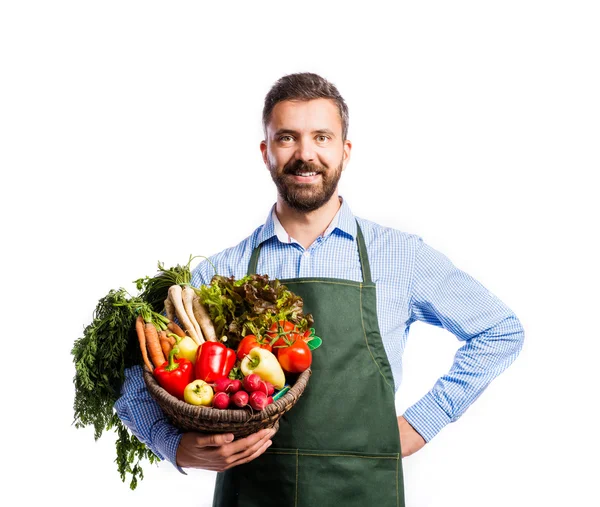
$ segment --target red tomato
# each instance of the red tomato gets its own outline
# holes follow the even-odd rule
[[[241,341],[238,346],[237,351],[237,359],[241,360],[249,353],[252,348],[259,347],[272,351],[272,348],[268,340],[261,340],[254,335],[246,335]]]
[[[299,373],[304,371],[311,366],[312,359],[312,354],[310,349],[306,343],[299,337],[302,335],[298,335],[298,338],[291,345],[279,349],[277,356],[281,366],[286,371],[292,373]]]
[[[292,322],[280,320],[278,323],[274,322],[267,333],[271,338],[273,338],[279,335],[288,334],[295,329],[295,325]]]
[[[269,329],[267,334],[272,344],[272,352],[277,356],[280,349],[295,340],[298,334],[292,332],[296,329],[294,324],[288,321],[280,320],[278,323],[274,322]],[[273,342],[274,338],[278,338],[277,340]],[[287,339],[289,343],[285,343]]]

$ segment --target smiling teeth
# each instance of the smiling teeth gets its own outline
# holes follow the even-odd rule
[[[317,174],[316,172],[312,172],[308,173],[298,173],[299,176],[310,177],[308,176],[313,176]]]

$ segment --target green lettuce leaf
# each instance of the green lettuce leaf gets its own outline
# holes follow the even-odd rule
[[[232,277],[227,278],[220,275],[215,275],[209,285],[204,285],[199,288],[195,289],[199,296],[200,300],[207,308],[218,337],[227,336],[226,344],[232,348],[236,348],[242,338],[248,334],[261,335],[265,334],[273,323],[283,319],[293,323],[303,332],[314,324],[312,314],[303,314],[303,303],[302,298],[294,294],[283,284],[278,280],[269,280],[268,275],[255,275],[246,276],[237,280]]]

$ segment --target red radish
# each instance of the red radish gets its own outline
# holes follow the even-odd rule
[[[270,382],[266,382],[266,383],[268,390],[267,395],[270,396],[274,394],[274,386]]]
[[[251,392],[255,391],[259,388],[261,380],[260,376],[253,373],[244,378],[243,382],[243,386],[246,391]]]
[[[238,407],[242,408],[248,404],[249,396],[247,392],[243,391],[236,391],[231,397],[231,402],[237,406]]]
[[[264,409],[268,404],[267,397],[263,392],[259,391],[255,391],[250,394],[249,405],[255,410],[260,411]]]
[[[231,381],[228,392],[233,393],[237,393],[242,388],[242,384],[240,380],[239,379],[235,379]]]
[[[257,391],[263,392],[264,394],[268,396],[269,394],[269,390],[266,382],[262,380],[259,383],[259,385]]]
[[[227,393],[223,392],[217,392],[213,398],[212,403],[213,407],[217,408],[218,409],[226,409],[229,405],[229,396]]]
[[[215,392],[229,392],[229,389],[232,381],[227,377],[226,376],[223,376],[218,378],[214,381]]]
[[[268,396],[268,399],[267,397],[268,404],[274,403],[272,402],[274,401],[272,396]]]

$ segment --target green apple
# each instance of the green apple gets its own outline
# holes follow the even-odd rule
[[[203,380],[197,379],[187,385],[184,390],[184,400],[188,403],[199,406],[210,406],[214,395],[212,387]]]

